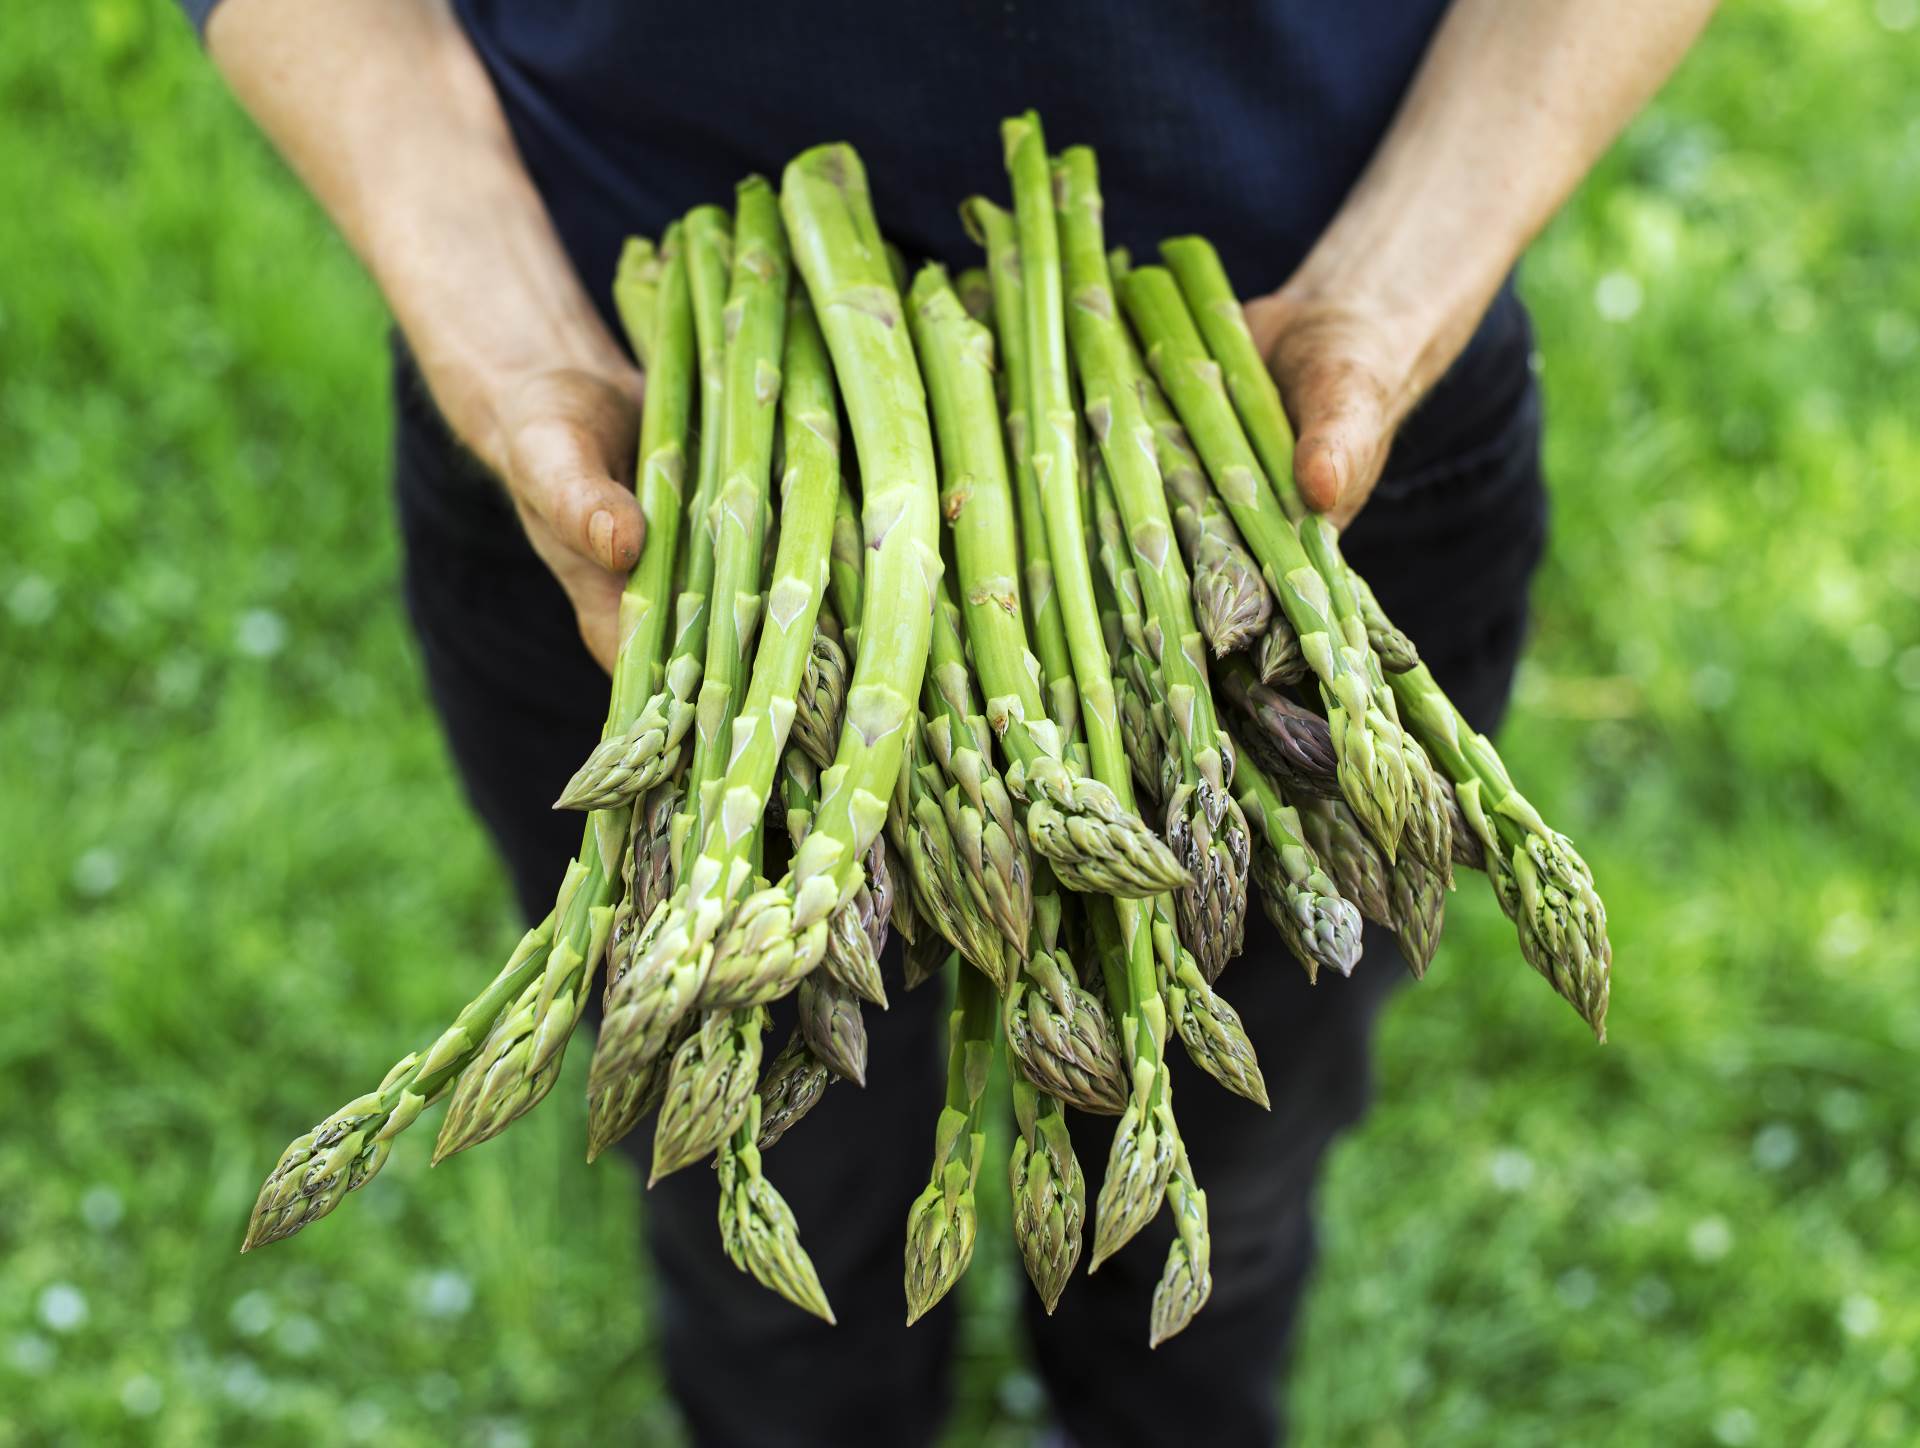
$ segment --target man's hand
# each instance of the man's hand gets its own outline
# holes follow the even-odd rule
[[[642,381],[585,293],[516,150],[489,79],[446,0],[224,0],[209,22],[208,45],[232,88],[328,212],[378,281],[436,403],[455,435],[505,482],[534,548],[571,599],[585,644],[604,668],[614,661],[621,580],[638,558],[644,526],[630,488]]]
[[[498,435],[487,459],[507,485],[534,551],[554,574],[572,603],[583,641],[601,666],[611,671],[618,641],[618,607],[625,576],[638,559],[646,528],[630,486],[639,420],[640,376],[630,371],[614,376],[579,369],[539,373],[512,388],[499,407]]]
[[[1366,503],[1385,463],[1393,435],[1417,399],[1410,365],[1419,350],[1386,320],[1352,304],[1304,295],[1285,289],[1247,304],[1246,315],[1253,338],[1274,376],[1296,436],[1294,477],[1307,504],[1343,529]]]
[[[1484,311],[1521,252],[1619,130],[1671,71],[1712,12],[1712,0],[1626,0],[1610,5],[1554,0],[1513,7],[1498,0],[1453,0],[1395,119],[1351,194],[1300,268],[1278,292],[1247,305],[1247,322],[1277,382],[1296,435],[1295,478],[1308,504],[1344,526],[1362,509],[1379,478],[1396,428],[1468,343]]]

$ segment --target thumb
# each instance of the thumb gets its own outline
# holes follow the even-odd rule
[[[1387,391],[1374,371],[1348,357],[1320,353],[1280,376],[1287,410],[1296,427],[1295,478],[1308,506],[1343,523],[1359,510],[1377,480],[1385,458],[1392,427]]]
[[[611,450],[601,431],[567,419],[549,418],[526,423],[515,436],[510,453],[510,483],[520,502],[549,526],[553,538],[562,546],[614,573],[630,570],[638,559],[646,527],[633,492],[615,480]],[[628,437],[624,451],[630,454],[633,441]]]

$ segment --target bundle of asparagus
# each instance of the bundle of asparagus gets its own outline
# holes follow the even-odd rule
[[[242,1250],[292,1235],[370,1179],[428,1103],[449,1096],[435,1161],[498,1134],[549,1090],[604,957],[606,1008],[589,1075],[591,1158],[656,1111],[652,1176],[714,1161],[723,1245],[737,1265],[802,1308],[831,1321],[827,1299],[763,1159],[839,1078],[865,1084],[865,1006],[887,1004],[880,952],[895,927],[907,943],[908,982],[952,976],[949,1077],[927,1184],[907,1220],[905,1282],[910,1321],[948,1293],[971,1259],[991,1062],[1004,1048],[1013,1095],[1012,1224],[1029,1275],[1051,1311],[1083,1251],[1087,1185],[1065,1124],[1068,1109],[1117,1118],[1095,1208],[1090,1271],[1168,1206],[1177,1230],[1151,1310],[1152,1343],[1182,1330],[1211,1292],[1206,1197],[1189,1164],[1169,1091],[1169,1037],[1226,1090],[1268,1104],[1254,1047],[1216,983],[1236,953],[1251,892],[1312,977],[1357,966],[1363,918],[1391,928],[1416,976],[1432,962],[1455,867],[1483,871],[1531,963],[1603,1038],[1610,963],[1604,910],[1582,858],[1518,791],[1492,744],[1469,728],[1293,486],[1289,424],[1215,252],[1197,237],[1166,242],[1161,267],[1107,253],[1095,158],[1082,147],[1053,157],[1031,112],[1002,127],[1012,211],[976,197],[962,211],[987,260],[955,283],[935,264],[909,278],[881,235],[858,157],[844,144],[810,149],[787,166],[779,194],[758,177],[740,183],[733,213],[698,206],[654,245],[632,242],[614,284],[621,317],[648,372],[635,489],[649,532],[625,593],[605,735],[558,801],[588,811],[581,845],[548,915],[441,1037],[289,1146],[262,1188]],[[770,1056],[768,1006],[792,993],[799,1025]],[[792,848],[783,870],[767,870],[768,820]]]

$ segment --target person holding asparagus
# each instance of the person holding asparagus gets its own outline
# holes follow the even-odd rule
[[[753,170],[773,178],[804,143],[842,137],[860,151],[889,237],[907,256],[974,262],[953,211],[953,178],[992,175],[995,127],[1037,105],[1058,138],[1098,148],[1105,184],[1132,201],[1104,240],[1137,247],[1195,231],[1215,241],[1298,440],[1273,485],[1342,531],[1310,537],[1319,564],[1345,557],[1379,595],[1266,599],[1241,562],[1264,526],[1179,492],[1157,507],[1129,473],[1111,479],[1130,531],[1205,546],[1197,616],[1155,594],[1156,620],[1193,675],[1244,680],[1200,650],[1263,629],[1261,660],[1294,669],[1318,632],[1345,628],[1351,662],[1320,655],[1328,699],[1357,701],[1321,749],[1367,802],[1353,814],[1379,846],[1441,868],[1464,819],[1483,851],[1513,845],[1519,825],[1489,813],[1513,792],[1475,741],[1504,710],[1545,528],[1530,331],[1509,276],[1524,246],[1693,40],[1711,5],[1427,0],[1376,15],[1348,7],[846,6],[760,8],[747,28],[725,7],[501,6],[486,0],[184,0],[232,87],[368,265],[395,314],[395,467],[408,602],[450,748],[534,928],[473,1017],[289,1151],[263,1219],[265,1241],[294,1232],[372,1174],[425,1099],[478,1059],[457,1147],[545,1088],[613,924],[620,841],[648,830],[653,860],[709,853],[724,767],[706,794],[638,808],[602,778],[588,824],[550,808],[603,733],[633,789],[649,788],[668,749],[696,750],[709,575],[640,573],[653,503],[682,497],[680,557],[699,556],[710,438],[682,438],[673,487],[634,488],[646,362],[622,345],[606,284],[627,233],[655,236]],[[783,1066],[791,1090],[730,1098],[721,1234],[707,1172],[666,1176],[648,1202],[669,1385],[700,1445],[932,1443],[945,1413],[955,1312],[936,1299],[969,1240],[978,1095],[961,1059],[998,1025],[971,996],[957,1056],[946,1045],[947,1001],[926,989],[864,1013],[871,1092]],[[1275,1109],[1223,1098],[1149,1017],[1125,1028],[1156,1145],[1142,1200],[1158,1213],[1127,1242],[1097,1239],[1101,1268],[1029,1313],[1033,1353],[1063,1439],[1089,1448],[1195,1440],[1231,1447],[1278,1441],[1284,1356],[1313,1253],[1311,1191],[1325,1147],[1365,1109],[1372,1020],[1393,979],[1387,937],[1368,930],[1369,969],[1308,982],[1260,911],[1251,910],[1244,961],[1224,982]],[[780,959],[724,944],[686,969],[685,1028],[663,1029],[662,1055],[726,1021],[774,1043],[794,1039],[794,1002],[773,988],[856,890],[880,820],[823,777],[820,843],[789,870],[778,830],[745,849],[764,884],[740,882]],[[1110,708],[1081,597],[1070,660],[1044,636],[1061,618],[1029,590],[1051,734],[1009,779],[1047,869],[1045,783],[1084,779],[1127,801],[1108,716],[1087,720],[1076,687]],[[1028,1091],[1020,1117],[1034,1256],[1061,1262],[1082,1205],[1046,1186],[1107,1160],[1113,1121],[1066,1116]],[[697,356],[700,398],[719,383],[712,284],[728,261],[711,215],[673,235],[675,357]],[[1174,763],[1212,829],[1314,835],[1231,762],[1203,717],[1194,751]],[[1122,1019],[1151,998],[1177,887],[1148,851],[1126,877],[1129,952],[1107,1004]],[[683,601],[609,714],[607,676],[626,636],[620,600],[634,591]],[[1596,1015],[1605,996],[1567,960],[1587,925],[1578,912],[1520,925],[1530,958]],[[1411,624],[1420,670],[1386,675],[1362,608]],[[897,1235],[911,1208],[916,1226],[920,1324],[903,1328]],[[1101,388],[1135,365],[1115,339],[1088,332],[1082,352]],[[1163,472],[1192,466],[1159,405],[1141,410]],[[1444,778],[1398,754],[1402,723],[1442,742]],[[945,1098],[955,1127],[936,1143],[937,1199],[927,1196],[926,1109]],[[803,1095],[811,1148],[761,1169]],[[619,958],[656,961],[661,939],[627,919]],[[885,770],[842,736],[849,788]],[[735,1268],[736,1260],[824,1318],[805,1318]],[[917,538],[929,598],[938,585],[937,544]],[[794,1219],[809,1226],[807,1260],[786,1249]],[[1053,423],[1019,406],[1025,443]],[[1034,459],[1015,438],[1015,497]],[[887,285],[862,282],[872,319]],[[1321,879],[1304,866],[1275,895]],[[979,316],[1002,299],[974,287]]]

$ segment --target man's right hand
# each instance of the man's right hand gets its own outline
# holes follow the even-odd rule
[[[534,549],[568,593],[588,650],[610,670],[617,647],[619,594],[643,542],[644,524],[630,488],[642,379],[591,303],[521,162],[488,76],[446,0],[333,0],[319,7],[296,0],[224,0],[210,20],[207,43],[233,89],[331,216],[378,281],[435,401],[456,437],[505,482]]]
[[[618,604],[626,575],[638,560],[646,528],[630,485],[640,414],[641,376],[633,370],[617,375],[574,368],[537,373],[510,388],[497,406],[497,432],[491,447],[478,450],[505,482],[535,552],[556,577],[572,603],[583,641],[601,666],[611,671],[618,643]]]

